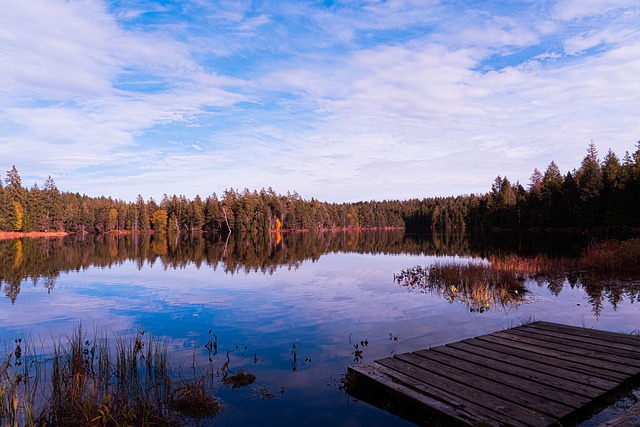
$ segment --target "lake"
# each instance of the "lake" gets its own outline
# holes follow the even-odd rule
[[[133,235],[0,240],[0,279],[5,297],[0,300],[0,336],[9,350],[17,338],[31,339],[46,353],[55,341],[72,334],[80,322],[90,335],[125,336],[144,331],[166,341],[176,370],[208,365],[217,369],[226,363],[230,373],[244,368],[257,376],[254,384],[236,389],[220,384],[216,391],[224,410],[208,422],[213,425],[363,425],[408,425],[400,418],[348,396],[339,386],[348,366],[399,353],[439,345],[515,326],[535,319],[631,334],[640,328],[640,281],[592,281],[579,277],[526,280],[527,294],[515,302],[496,302],[479,311],[465,298],[449,298],[441,291],[399,285],[393,276],[411,267],[454,262],[465,263],[482,262],[488,254],[575,256],[589,240],[589,236],[549,234],[414,234],[395,230],[387,231],[254,235],[241,238],[197,235],[165,236]],[[608,414],[604,413],[582,425],[593,425]],[[215,339],[216,351],[209,344]]]

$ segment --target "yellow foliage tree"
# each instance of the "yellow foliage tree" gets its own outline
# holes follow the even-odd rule
[[[20,268],[23,262],[23,249],[21,240],[17,239],[16,239],[14,244],[16,255],[15,254],[14,265],[14,269],[17,270]]]
[[[23,227],[24,212],[23,208],[19,202],[14,202],[14,206],[15,220],[13,226],[14,231],[21,231]]]
[[[152,220],[154,231],[159,233],[163,233],[166,231],[168,220],[168,215],[166,210],[162,209],[156,211],[153,215]]]
[[[118,212],[115,208],[111,208],[109,211],[107,220],[106,229],[108,232],[116,230],[118,222]]]

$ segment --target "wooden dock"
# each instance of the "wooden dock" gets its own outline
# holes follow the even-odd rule
[[[350,366],[350,394],[376,405],[388,408],[402,408],[402,415],[410,413],[409,420],[425,425],[435,419],[442,425],[505,426],[538,426],[559,425],[579,418],[602,402],[605,397],[640,378],[640,337],[544,322],[536,322],[531,324],[433,348],[397,355],[370,363]]]

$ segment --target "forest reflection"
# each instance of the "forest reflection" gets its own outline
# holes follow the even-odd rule
[[[576,257],[585,245],[584,236],[549,234],[519,234],[409,233],[404,230],[373,230],[363,231],[308,233],[262,233],[241,235],[199,234],[175,234],[84,235],[50,238],[0,240],[0,284],[5,295],[14,304],[23,284],[30,282],[35,286],[44,286],[49,292],[55,288],[58,277],[63,273],[97,267],[107,268],[134,261],[140,270],[145,265],[159,264],[165,269],[178,269],[191,265],[223,270],[226,274],[251,273],[271,274],[281,268],[296,269],[305,261],[317,261],[323,255],[333,253],[350,253],[392,255],[400,254],[442,256],[463,256],[484,258],[516,254],[522,257],[541,255],[552,257]],[[606,300],[615,308],[627,297],[631,302],[640,300],[638,281],[596,279],[572,272],[568,274],[534,278],[539,285],[547,287],[553,294],[559,295],[564,286],[583,287],[597,316]]]

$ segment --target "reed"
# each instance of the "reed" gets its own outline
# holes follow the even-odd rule
[[[498,306],[505,307],[516,306],[522,302],[527,291],[522,277],[514,272],[499,265],[471,263],[437,263],[427,268],[418,266],[402,271],[399,275],[395,275],[395,279],[399,285],[423,291],[439,292],[449,302],[459,301],[465,304],[471,312],[482,312]]]
[[[635,274],[640,273],[640,238],[635,238],[626,241],[608,240],[590,245],[583,253],[579,261],[581,267],[593,273],[606,274]]]
[[[532,277],[566,273],[570,271],[574,271],[578,266],[577,261],[566,258],[550,258],[544,255],[537,255],[533,257],[523,257],[513,254],[502,256],[492,256],[488,258],[492,269],[499,271],[506,272],[520,278]]]
[[[224,377],[222,381],[225,385],[229,386],[235,389],[253,384],[256,380],[256,376],[252,373],[239,368],[238,372],[232,375]]]
[[[208,373],[192,371],[190,375],[176,374],[169,367],[167,344],[142,331],[132,337],[117,337],[113,346],[107,338],[89,340],[83,327],[79,325],[71,335],[55,340],[51,354],[45,355],[34,351],[30,343],[16,340],[15,348],[8,352],[0,367],[0,424],[11,426],[43,425],[52,426],[73,426],[176,425],[195,418],[215,416],[220,409],[220,403],[213,394],[213,384]]]

